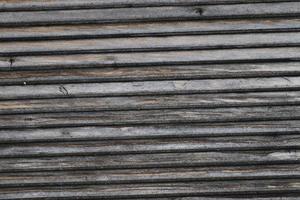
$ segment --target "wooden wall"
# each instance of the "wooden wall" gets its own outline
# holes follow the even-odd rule
[[[250,200],[298,200],[300,196],[300,1],[293,0],[89,0],[0,0],[0,200],[25,200],[33,199],[56,200],[94,199],[221,200],[237,199]]]

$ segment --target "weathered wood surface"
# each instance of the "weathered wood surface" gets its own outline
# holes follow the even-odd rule
[[[59,157],[66,156],[78,156],[101,155],[108,155],[139,154],[169,153],[184,152],[208,152],[212,151],[216,152],[258,150],[266,150],[273,149],[277,150],[288,149],[300,149],[300,136],[296,134],[297,135],[272,136],[274,135],[266,136],[232,136],[222,137],[200,138],[190,138],[186,139],[182,138],[173,139],[169,138],[165,139],[140,140],[112,141],[104,141],[90,142],[86,141],[82,142],[41,143],[27,144],[20,144],[13,147],[9,144],[0,146],[0,158],[12,158],[35,157],[50,157],[55,156]]]
[[[288,0],[116,0],[109,1],[101,0],[12,0],[0,0],[0,199],[15,200],[43,199],[48,200],[99,199],[218,200],[240,199],[249,200],[295,200],[300,198],[300,78],[300,2]]]
[[[99,184],[110,184],[141,183],[166,182],[211,181],[221,180],[224,181],[236,181],[245,179],[249,180],[262,179],[279,179],[296,178],[300,176],[300,170],[299,165],[292,164],[290,165],[267,165],[247,166],[207,167],[165,168],[154,169],[150,168],[142,169],[127,169],[84,171],[72,171],[64,172],[60,171],[38,172],[6,173],[1,173],[0,176],[1,182],[0,187],[22,187],[45,186],[55,186]],[[293,171],[289,170],[293,167]]]
[[[300,164],[300,152],[297,150],[290,151],[278,150],[270,150],[268,151],[240,151],[218,152],[177,153],[165,153],[149,154],[115,155],[89,156],[50,157],[32,158],[11,158],[1,159],[0,168],[0,172],[23,172],[46,171],[61,171],[84,170],[116,169],[122,169],[151,168],[174,167],[181,167],[228,166],[254,165],[275,164]]]
[[[171,51],[149,52],[108,53],[83,54],[63,55],[39,56],[2,57],[0,57],[0,70],[6,71],[9,70],[32,70],[53,69],[74,68],[107,67],[126,67],[143,66],[180,65],[203,64],[243,63],[264,62],[281,62],[300,61],[300,47],[282,47],[280,48],[258,48],[236,49],[206,50],[208,51],[198,50],[179,50]]]
[[[144,81],[167,80],[182,80],[224,78],[236,78],[271,77],[300,76],[300,62],[282,62],[274,63],[270,62],[268,63],[236,64],[225,64],[209,65],[205,64],[195,65],[177,65],[145,67],[109,67],[70,69],[52,70],[18,71],[14,70],[6,71],[0,71],[0,86],[11,85],[24,85],[70,83],[94,83],[107,82],[130,81]]]
[[[105,9],[99,10],[95,9],[89,10],[75,10],[53,11],[25,12],[4,12],[0,13],[0,26],[4,27],[23,26],[69,24],[105,23],[126,22],[154,21],[165,20],[185,20],[208,19],[241,18],[274,17],[300,17],[300,7],[298,2],[283,2],[281,3],[271,4],[267,3],[247,4],[221,5],[196,6],[176,7],[152,7],[130,8],[123,8]]]
[[[12,1],[0,0],[0,11],[31,11],[50,10],[87,9],[104,8],[108,8],[145,7],[171,6],[180,6],[203,5],[226,4],[246,3],[250,3],[283,2],[296,1],[294,0],[149,0],[145,1],[133,0],[112,0],[108,1],[104,0],[84,0],[86,1],[78,0],[63,0],[65,1],[57,0],[45,0],[41,1],[29,0],[16,0]]]
[[[93,83],[49,85],[33,85],[13,86],[2,86],[0,89],[0,100],[13,99],[47,98],[68,97],[115,96],[148,95],[175,94],[184,94],[230,92],[242,92],[265,91],[282,91],[295,90],[300,87],[300,81],[299,77],[277,77],[273,78],[268,78],[228,79],[217,79],[213,80],[209,79],[203,80],[183,80],[161,81],[147,81],[127,82],[105,83]]]
[[[300,30],[300,23],[299,19],[288,19],[275,19],[277,20],[264,19],[242,20],[243,19],[227,20],[218,20],[210,21],[212,20],[173,22],[149,22],[126,24],[121,24],[79,25],[51,26],[24,27],[0,28],[0,41],[20,41],[47,40],[70,39],[82,39],[105,38],[132,37],[161,36],[192,35],[219,34],[242,33],[253,33],[276,32],[295,32]]]
[[[297,91],[292,91],[290,92],[279,92],[247,93],[229,93],[207,94],[172,95],[148,96],[112,97],[103,97],[95,98],[91,97],[87,98],[49,99],[45,99],[41,100],[37,99],[33,100],[16,100],[0,101],[0,114],[50,113],[63,112],[106,111],[135,110],[168,109],[185,108],[185,109],[204,108],[240,107],[241,106],[247,107],[260,106],[277,106],[296,105],[300,104],[300,93]]]
[[[254,194],[258,195],[269,194],[284,194],[299,195],[299,180],[296,179],[284,180],[285,179],[273,181],[265,180],[226,182],[219,181],[211,182],[191,182],[187,183],[183,182],[175,183],[136,184],[124,185],[114,185],[113,187],[109,185],[92,185],[88,187],[84,186],[62,187],[61,186],[44,188],[25,188],[21,191],[14,189],[5,189],[2,193],[0,199],[28,198],[43,198],[41,199],[56,197],[67,199],[72,199],[76,198],[83,199],[86,197],[111,198],[131,198],[154,197],[172,197],[189,195],[192,196],[209,196],[214,195],[218,196],[243,195],[248,195],[250,196]],[[285,188],[289,187],[289,189]]]
[[[230,108],[200,109],[182,109],[160,110],[128,111],[113,111],[91,112],[78,112],[56,113],[13,115],[0,115],[0,128],[37,128],[79,126],[93,126],[98,125],[102,126],[123,125],[134,125],[155,124],[190,123],[205,123],[228,122],[256,121],[285,120],[300,120],[300,106],[275,106],[273,107],[252,107]]]
[[[290,33],[277,33],[243,34],[227,35],[211,35],[189,36],[150,37],[134,38],[124,38],[98,39],[82,40],[52,41],[49,45],[49,41],[41,42],[13,42],[1,43],[0,56],[20,56],[43,55],[77,54],[99,53],[140,52],[170,51],[175,50],[198,50],[221,49],[228,49],[262,47],[275,47],[298,46],[300,45],[300,33],[296,32]]]

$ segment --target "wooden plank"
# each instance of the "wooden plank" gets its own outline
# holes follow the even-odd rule
[[[259,47],[278,47],[300,46],[300,32],[292,32],[290,33],[262,33],[258,34],[212,35],[188,36],[149,37],[125,38],[91,39],[89,40],[66,40],[52,41],[50,44],[48,41],[40,42],[2,42],[1,45],[0,56],[20,56],[43,55],[62,55],[77,54],[100,53],[144,52],[166,51],[177,50],[197,50],[220,49],[248,48]]]
[[[73,199],[102,198],[111,199],[116,198],[120,199],[127,198],[160,197],[195,196],[208,196],[212,197],[225,196],[248,196],[268,195],[272,196],[280,194],[284,196],[299,195],[299,190],[300,188],[298,179],[291,179],[287,180],[283,179],[284,180],[260,180],[234,181],[228,182],[224,181],[208,182],[195,182],[187,183],[183,182],[175,183],[162,183],[115,185],[112,187],[109,185],[99,185],[83,186],[63,187],[59,186],[57,187],[35,188],[25,188],[20,191],[20,188],[6,189],[2,189],[0,199],[5,199],[5,200],[22,198],[27,199]]]
[[[195,65],[179,65],[144,67],[134,67],[92,68],[70,69],[53,70],[33,71],[0,71],[0,86],[11,85],[23,85],[48,84],[71,83],[94,83],[105,82],[128,81],[143,81],[166,80],[198,79],[229,78],[273,77],[294,76],[300,76],[299,62],[281,62],[277,63],[267,63],[237,64]]]
[[[275,121],[253,122],[218,123],[200,124],[184,124],[172,125],[138,126],[105,127],[80,127],[74,128],[40,129],[4,130],[0,131],[0,143],[17,143],[40,142],[57,142],[80,141],[90,140],[95,141],[129,139],[148,139],[171,138],[199,138],[203,137],[250,136],[259,136],[268,135],[276,137],[278,135],[298,134],[300,130],[300,123],[296,119],[291,121]]]
[[[236,136],[200,138],[174,138],[161,139],[135,140],[99,141],[70,142],[50,143],[17,144],[13,146],[10,144],[4,145],[0,145],[0,158],[20,158],[43,157],[81,156],[104,155],[114,155],[137,154],[171,153],[190,152],[218,152],[235,151],[264,150],[293,150],[300,149],[300,138],[299,133],[295,135],[257,136],[244,136],[240,137]]]
[[[36,56],[14,57],[0,57],[0,70],[32,70],[72,68],[95,67],[121,67],[154,66],[188,64],[188,65],[195,64],[237,63],[246,62],[267,62],[290,61],[299,60],[300,56],[300,47],[291,47],[289,48],[261,48],[239,49],[196,51],[180,51],[158,52],[119,53],[95,54],[78,55]]]
[[[188,20],[203,19],[246,18],[269,17],[295,17],[300,15],[300,4],[296,2],[285,2],[283,3],[278,3],[270,4],[266,3],[252,4],[218,5],[212,5],[197,7],[199,6],[183,7],[153,7],[131,8],[98,9],[86,10],[43,11],[35,12],[4,12],[0,13],[0,26],[4,27],[23,26],[48,25],[67,24],[105,23],[135,22],[146,21],[171,20]]]
[[[300,169],[299,165],[265,165],[259,166],[245,166],[223,167],[213,167],[171,168],[149,169],[133,169],[90,171],[60,171],[38,172],[6,173],[0,173],[0,180],[1,178],[0,188],[16,187],[63,186],[80,185],[103,184],[107,185],[110,184],[155,183],[182,182],[203,181],[222,181],[268,179],[278,179],[295,178],[300,177]]]
[[[0,128],[4,129],[15,128],[39,128],[64,127],[93,126],[98,125],[102,126],[113,125],[133,125],[156,124],[191,123],[206,123],[229,122],[258,121],[283,120],[300,120],[300,106],[275,106],[273,107],[252,107],[230,108],[202,109],[185,109],[163,110],[124,111],[113,111],[91,112],[84,112],[54,113],[38,114],[16,115],[0,115]]]
[[[149,0],[145,1],[131,0],[112,0],[108,1],[102,0],[65,0],[63,1],[59,0],[44,1],[27,0],[22,0],[6,1],[0,0],[0,12],[15,11],[29,11],[52,10],[60,10],[79,9],[112,8],[141,7],[164,6],[180,6],[203,5],[225,4],[246,3],[256,3],[260,2],[264,3],[269,2],[288,2],[294,0],[247,0],[249,1],[241,0]]]
[[[236,151],[228,152],[215,152],[181,153],[149,154],[116,155],[88,156],[55,157],[35,158],[13,158],[1,159],[0,166],[0,172],[3,173],[26,172],[53,171],[93,170],[116,169],[158,168],[169,167],[189,167],[232,166],[251,165],[274,164],[300,164],[300,152],[296,150],[294,151],[274,151],[248,151],[240,152]]]
[[[68,39],[82,39],[105,38],[128,37],[162,36],[183,35],[223,34],[236,33],[250,33],[273,32],[286,32],[299,31],[300,27],[300,19],[256,19],[248,20],[236,19],[234,20],[216,20],[212,21],[210,20],[174,22],[156,22],[121,24],[76,25],[31,27],[13,28],[0,28],[0,41],[3,42],[8,41],[45,40]]]
[[[275,92],[253,93],[229,93],[207,94],[178,95],[146,96],[118,97],[86,98],[55,99],[18,100],[0,101],[0,114],[15,114],[44,113],[67,112],[105,111],[136,110],[163,109],[186,108],[216,108],[227,107],[250,106],[298,105],[300,104],[300,91],[291,92]]]
[[[163,81],[126,82],[106,83],[94,83],[72,84],[35,85],[11,86],[2,86],[0,89],[0,100],[11,99],[9,100],[16,99],[46,98],[69,97],[81,97],[104,96],[119,96],[142,95],[180,94],[203,93],[234,92],[270,91],[294,90],[300,88],[300,81],[299,77],[277,77],[273,78],[259,78],[237,79],[221,79],[213,80],[209,79],[203,80],[185,80]]]

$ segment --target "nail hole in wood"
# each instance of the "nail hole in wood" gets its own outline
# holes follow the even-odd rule
[[[195,11],[197,13],[200,15],[202,15],[204,11],[203,10],[202,8],[196,8]]]

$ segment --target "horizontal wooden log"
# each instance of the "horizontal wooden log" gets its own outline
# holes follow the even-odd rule
[[[242,0],[149,0],[145,1],[131,0],[110,0],[109,2],[104,0],[68,0],[60,1],[62,0],[42,1],[27,0],[25,1],[16,0],[12,1],[0,1],[0,12],[15,11],[30,11],[53,10],[60,10],[79,9],[112,8],[141,7],[164,6],[180,6],[203,5],[225,4],[246,3],[256,3],[263,2],[261,3],[271,2],[269,3],[278,2],[288,2],[293,0],[252,0],[248,1]]]
[[[229,196],[254,196],[262,195],[266,196],[282,195],[284,196],[299,195],[299,190],[300,188],[298,179],[283,180],[262,180],[234,181],[230,182],[222,181],[211,182],[171,183],[164,183],[116,185],[112,187],[109,185],[101,185],[97,186],[93,185],[89,186],[58,187],[42,188],[25,188],[20,191],[20,188],[6,189],[2,189],[0,193],[0,199],[6,199],[4,200],[25,198],[26,199],[75,199],[100,198],[113,199],[153,197],[153,198],[158,197],[196,196],[201,196],[203,197],[208,196],[212,197]]]
[[[182,7],[164,7],[122,8],[106,9],[78,10],[50,11],[28,12],[6,12],[0,13],[0,26],[4,27],[23,26],[46,25],[69,24],[103,23],[152,21],[165,20],[189,20],[202,19],[239,18],[276,17],[296,17],[300,15],[300,4],[297,2],[285,2],[283,3],[278,3],[270,4],[266,3],[252,4],[218,5]]]
[[[189,108],[217,108],[224,107],[253,106],[296,105],[300,105],[300,92],[296,91],[292,92],[274,92],[252,93],[229,93],[207,94],[178,95],[144,96],[120,97],[81,98],[58,99],[28,100],[0,101],[0,114],[19,114],[40,113],[71,112],[102,111],[139,110],[162,109]]]
[[[238,152],[239,151],[226,152],[177,153],[153,154],[112,155],[93,156],[59,157],[31,158],[13,158],[1,159],[0,166],[0,173],[26,172],[51,171],[62,171],[85,170],[123,169],[152,168],[175,167],[190,167],[233,166],[251,165],[274,164],[300,164],[300,151],[274,151],[250,151]]]
[[[273,47],[300,46],[300,32],[292,32],[290,33],[262,33],[258,34],[212,35],[188,36],[149,37],[127,38],[92,39],[88,40],[81,40],[53,41],[50,43],[47,41],[43,42],[2,42],[1,45],[0,56],[20,56],[43,55],[58,55],[98,53],[109,53],[132,52],[148,52],[178,50],[197,50],[242,48],[259,47]]]
[[[34,85],[12,86],[2,86],[0,89],[0,100],[11,99],[49,98],[66,97],[117,96],[144,95],[178,94],[203,93],[234,92],[271,91],[294,90],[300,88],[300,77],[277,77],[275,78],[259,78],[237,79],[220,79],[214,80],[210,79],[204,80],[185,80],[163,81],[128,82],[106,83],[67,84],[59,85],[58,84],[50,85]]]
[[[82,39],[105,38],[128,37],[162,36],[183,35],[223,34],[236,33],[250,33],[273,32],[286,32],[299,31],[300,27],[300,19],[265,19],[239,20],[235,19],[235,20],[194,21],[172,22],[157,22],[122,24],[104,24],[96,25],[88,24],[90,25],[52,26],[33,27],[11,28],[0,28],[0,41],[3,42],[8,41],[45,40],[68,39]]]
[[[299,62],[284,62],[280,63],[263,63],[241,64],[195,65],[164,66],[142,67],[125,67],[103,68],[92,68],[71,69],[32,71],[0,71],[0,86],[11,85],[21,85],[48,84],[71,83],[90,83],[126,81],[143,81],[166,80],[197,79],[228,78],[239,78],[264,77],[300,76]]]
[[[214,50],[200,51],[180,51],[158,52],[119,53],[95,54],[76,55],[38,56],[8,57],[0,57],[0,70],[32,70],[73,68],[96,67],[113,67],[158,66],[166,65],[166,66],[183,64],[181,65],[204,64],[218,64],[229,63],[260,62],[298,61],[300,57],[300,47],[291,47],[289,48],[261,48],[239,49]]]
[[[38,172],[6,173],[0,173],[0,180],[1,178],[0,188],[7,187],[23,187],[56,186],[63,186],[101,184],[116,184],[149,183],[158,183],[198,181],[230,181],[264,179],[276,179],[295,178],[300,177],[300,169],[299,165],[261,165],[256,166],[214,167],[171,168],[149,169],[134,169],[112,170],[90,171],[60,171]]]
[[[96,126],[127,125],[161,124],[184,123],[207,123],[230,122],[257,121],[284,120],[300,120],[300,106],[275,106],[273,107],[254,107],[232,108],[199,109],[185,109],[163,110],[126,111],[113,111],[91,112],[85,112],[53,113],[37,114],[15,115],[0,115],[0,128],[4,129],[15,128],[40,128],[61,127]]]
[[[174,139],[170,138],[164,139],[133,140],[103,141],[66,142],[56,143],[45,143],[19,144],[13,145],[9,144],[5,145],[0,145],[0,158],[15,158],[38,157],[51,157],[55,156],[59,157],[66,156],[80,156],[103,155],[112,155],[139,154],[143,153],[147,154],[160,153],[195,152],[215,152],[255,150],[271,150],[275,149],[280,150],[295,150],[300,149],[300,138],[299,133],[295,135],[257,136],[245,136],[239,137],[235,136],[202,138],[184,138]]]
[[[292,121],[276,121],[254,122],[231,123],[205,124],[168,125],[144,126],[132,126],[110,127],[84,127],[72,128],[50,129],[44,129],[12,130],[4,130],[0,131],[0,143],[16,143],[39,142],[54,142],[83,141],[90,140],[95,141],[129,139],[148,139],[171,138],[189,138],[233,136],[256,136],[271,135],[269,136],[296,134],[299,133],[300,129],[299,121],[294,120]]]

